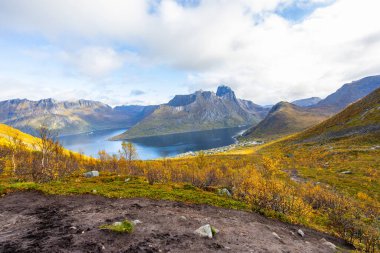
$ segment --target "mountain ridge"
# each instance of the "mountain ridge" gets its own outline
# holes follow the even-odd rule
[[[281,102],[273,106],[271,110],[263,121],[247,130],[243,135],[242,138],[256,138],[269,139],[301,131],[313,126],[332,116],[346,107],[369,94],[380,87],[380,75],[363,78],[341,86],[338,90],[331,94],[314,105],[302,107],[286,102]]]
[[[268,110],[247,100],[242,100],[238,99],[232,89],[224,85],[220,85],[215,93],[210,91],[204,91],[200,90],[188,95],[177,95],[167,103],[161,105],[151,114],[133,127],[122,134],[113,138],[113,140],[143,137],[148,136],[162,135],[206,130],[233,127],[257,123],[261,120]]]
[[[36,135],[38,129],[41,125],[45,125],[54,130],[58,131],[60,135],[69,134],[73,134],[98,130],[129,127],[135,124],[144,117],[148,115],[157,107],[153,106],[118,106],[114,108],[102,102],[82,99],[67,101],[60,101],[50,98],[35,101],[26,99],[16,99],[0,101],[0,122],[11,126],[28,133]]]

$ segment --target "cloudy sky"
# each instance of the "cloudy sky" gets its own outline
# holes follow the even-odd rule
[[[380,2],[376,0],[176,0],[0,0],[0,100],[15,98],[27,98],[35,100],[50,97],[60,100],[81,98],[101,101],[112,105],[127,104],[153,104],[167,102],[174,94],[185,94],[199,89],[214,90],[221,83],[231,86],[241,98],[249,99],[260,104],[270,104],[283,100],[290,100],[313,96],[325,96],[339,88],[342,84],[369,75],[380,74]]]

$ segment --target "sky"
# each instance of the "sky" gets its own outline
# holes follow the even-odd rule
[[[325,97],[346,83],[366,76],[380,74],[380,1],[374,0],[173,0],[0,0],[0,100],[23,98],[35,100],[46,98],[61,100],[88,99],[100,101],[114,106],[124,104],[154,104],[165,103],[177,94],[187,94],[201,89],[215,91],[218,85],[225,84],[234,89],[238,97],[263,105],[315,96]]]

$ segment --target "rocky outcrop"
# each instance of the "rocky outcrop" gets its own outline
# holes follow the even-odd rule
[[[232,89],[226,86],[219,86],[216,93],[209,91],[198,91],[192,94],[186,95],[177,95],[166,104],[161,105],[151,114],[126,132],[121,135],[114,137],[114,139],[128,139],[140,137],[161,135],[188,132],[208,130],[213,129],[235,127],[244,125],[257,124],[266,114],[269,110],[246,100],[242,100],[238,99]]]

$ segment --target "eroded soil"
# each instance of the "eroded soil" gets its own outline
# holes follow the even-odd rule
[[[38,192],[16,192],[0,198],[0,252],[232,252],[335,252],[331,248],[323,243],[320,239],[324,238],[342,248],[348,249],[343,241],[309,229],[301,228],[305,233],[304,238],[297,234],[298,226],[291,225],[268,219],[257,214],[202,205],[196,205],[165,201],[159,201],[143,199],[111,199],[93,195],[69,196],[60,196],[44,195]],[[132,234],[119,234],[98,229],[100,225],[125,219],[134,220],[139,219],[142,224],[137,224]],[[202,238],[192,232],[204,224],[210,224],[221,231],[212,239]],[[274,237],[273,231],[281,238]]]

